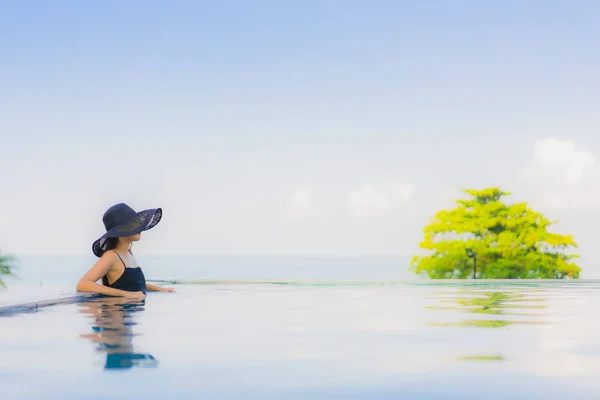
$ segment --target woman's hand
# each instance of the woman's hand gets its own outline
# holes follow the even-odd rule
[[[146,297],[144,293],[140,291],[134,292],[132,292],[124,291],[123,297],[127,298],[136,299],[143,299]]]
[[[146,286],[148,291],[159,292],[173,292],[176,291],[172,288],[167,288],[160,286],[152,284],[147,283]]]

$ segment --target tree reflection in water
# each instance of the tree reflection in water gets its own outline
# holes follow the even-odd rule
[[[456,326],[490,328],[499,328],[515,324],[546,324],[535,317],[545,317],[546,315],[539,312],[547,307],[544,303],[548,300],[542,296],[532,295],[532,290],[525,294],[521,291],[509,290],[488,290],[466,289],[458,292],[459,296],[439,300],[440,303],[454,303],[454,306],[431,306],[426,308],[432,310],[450,310],[468,313],[520,317],[519,319],[498,319],[492,320],[488,319],[466,320],[457,322],[437,323],[428,324],[434,326]],[[522,317],[530,317],[525,319]]]

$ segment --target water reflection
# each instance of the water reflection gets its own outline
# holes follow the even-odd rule
[[[133,339],[137,334],[133,333],[132,328],[135,324],[136,314],[144,311],[145,300],[117,298],[102,298],[89,301],[78,303],[80,313],[87,314],[91,321],[93,333],[84,334],[80,336],[98,344],[97,350],[106,353],[105,369],[125,369],[135,367],[156,367],[159,362],[150,354],[134,352]]]
[[[469,288],[458,291],[452,298],[444,297],[439,299],[438,303],[453,303],[453,306],[428,306],[424,308],[431,310],[452,310],[466,313],[483,314],[499,316],[538,317],[548,316],[538,311],[548,307],[544,304],[548,299],[539,295],[532,295],[533,290],[526,293],[521,291],[509,290],[503,291],[499,290],[493,291]],[[485,319],[466,320],[458,322],[436,323],[428,324],[432,326],[454,326],[488,328],[500,328],[514,324],[545,324],[546,322],[537,320],[533,318],[525,319],[499,319],[495,320]]]

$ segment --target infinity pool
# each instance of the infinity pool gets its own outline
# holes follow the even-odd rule
[[[600,333],[600,283],[582,281],[575,283],[500,283],[480,284],[391,283],[283,284],[252,283],[176,284],[177,293],[152,293],[142,302],[125,302],[121,299],[96,299],[0,317],[0,397],[4,399],[112,399],[287,398],[302,399],[343,398],[379,399],[383,398],[432,399],[597,399],[600,391]]]

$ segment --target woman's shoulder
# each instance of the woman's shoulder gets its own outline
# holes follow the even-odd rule
[[[115,252],[111,250],[108,250],[101,256],[100,261],[104,262],[111,265],[114,264],[117,259],[117,256]]]
[[[113,251],[107,251],[98,259],[93,268],[99,271],[102,271],[102,273],[106,273],[114,269],[116,265],[116,256]]]

